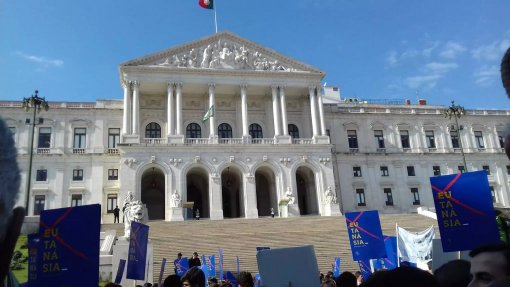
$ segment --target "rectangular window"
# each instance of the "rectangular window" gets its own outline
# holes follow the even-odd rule
[[[353,149],[357,149],[358,147],[358,143],[356,130],[348,130],[347,132],[348,136],[348,140],[349,148]]]
[[[485,148],[483,137],[483,135],[481,131],[474,131],[475,139],[477,146],[477,147],[482,149]]]
[[[492,199],[493,203],[496,203],[497,201],[497,199],[494,186],[490,186],[491,196],[492,194]]]
[[[460,173],[464,173],[465,171],[465,167],[463,165],[459,165],[461,166],[458,166],[458,170]]]
[[[34,215],[40,215],[41,211],[44,210],[45,210],[45,195],[36,195],[34,198]]]
[[[411,193],[413,197],[413,205],[420,205],[420,198],[418,188],[411,188]]]
[[[433,175],[436,176],[440,176],[441,174],[440,166],[433,166]]]
[[[500,148],[504,148],[505,145],[504,140],[503,132],[499,131],[498,132],[498,139]]]
[[[389,176],[389,171],[387,166],[382,166],[380,167],[381,175],[381,176],[385,177]]]
[[[411,148],[410,144],[409,133],[407,130],[401,130],[400,132],[400,136],[402,147],[402,148],[406,149]]]
[[[392,192],[391,188],[384,188],[384,192],[386,197],[386,203],[385,201],[386,206],[393,206],[393,201]]]
[[[73,181],[83,181],[83,169],[73,169]]]
[[[383,132],[382,130],[374,130],[374,135],[376,143],[377,148],[380,149],[384,149],[385,147]]]
[[[487,175],[490,175],[491,174],[490,170],[490,166],[486,165],[485,165],[483,166],[482,167],[482,168],[485,172],[486,170]]]
[[[86,147],[86,128],[75,128],[74,131],[74,137],[73,148],[78,149],[82,149]]]
[[[358,189],[356,189],[357,203],[358,206],[366,206],[366,203],[364,189],[360,188]]]
[[[457,130],[453,130],[449,132],[451,133],[450,134],[452,146],[454,148],[460,148],[459,137],[458,131]]]
[[[39,128],[38,141],[38,148],[50,148],[51,138],[51,128],[49,127],[41,127]]]
[[[108,169],[108,180],[118,180],[118,169]]]
[[[361,167],[357,166],[355,166],[354,168],[353,166],[353,171],[354,177],[362,177]]]
[[[71,207],[81,206],[82,204],[82,195],[80,194],[72,194],[71,197]]]
[[[36,181],[40,181],[43,182],[47,181],[47,170],[43,169],[39,170],[37,170],[36,173]]]
[[[120,128],[109,128],[108,133],[108,148],[116,148],[120,140]]]
[[[425,131],[427,142],[427,147],[430,148],[436,148],[435,138],[434,133],[434,131],[430,130],[426,130],[428,131]]]
[[[414,166],[407,166],[407,172],[408,176],[415,176],[415,170]]]
[[[117,194],[108,194],[107,197],[107,213],[113,213],[114,210],[117,205]]]

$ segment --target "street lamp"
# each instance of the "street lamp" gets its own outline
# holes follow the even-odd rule
[[[458,133],[459,140],[459,144],[463,160],[464,168],[465,166],[465,171],[468,171],[468,169],[465,156],[463,149],[462,139],[460,135],[460,130],[458,122],[458,118],[459,118],[465,114],[465,110],[462,106],[454,104],[453,100],[450,107],[444,111],[444,115],[451,120],[452,116],[455,120],[455,126]]]
[[[27,113],[33,107],[33,112],[31,124],[32,127],[31,132],[30,142],[29,157],[29,164],[27,177],[26,182],[26,194],[25,203],[26,213],[28,216],[29,207],[30,189],[31,181],[31,177],[33,157],[34,135],[36,122],[35,124],[36,113],[38,113],[43,109],[48,112],[49,106],[48,102],[47,102],[44,97],[38,97],[38,90],[35,90],[35,94],[28,98],[24,98],[22,102],[22,106]]]

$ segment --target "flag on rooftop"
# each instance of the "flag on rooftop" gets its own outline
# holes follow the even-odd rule
[[[214,9],[213,4],[213,0],[199,0],[199,4],[202,8],[207,9]]]
[[[212,105],[208,110],[206,114],[204,116],[202,120],[204,122],[206,122],[210,117],[214,117],[215,109],[214,105]]]

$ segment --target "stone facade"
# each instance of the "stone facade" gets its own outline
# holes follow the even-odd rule
[[[129,191],[147,205],[149,219],[180,220],[194,218],[198,210],[200,217],[219,219],[235,217],[254,218],[270,215],[271,208],[289,216],[312,214],[327,216],[355,210],[377,209],[383,212],[415,212],[417,207],[433,208],[429,180],[430,175],[454,173],[462,163],[460,149],[452,144],[452,122],[443,116],[444,107],[421,105],[377,105],[361,102],[339,102],[339,93],[320,85],[325,73],[227,32],[223,32],[184,45],[120,64],[120,79],[124,93],[124,100],[99,100],[94,103],[50,103],[50,111],[39,113],[34,135],[34,154],[29,214],[37,214],[39,210],[83,204],[102,203],[104,223],[113,221],[112,209],[123,201]],[[510,165],[499,144],[510,111],[487,111],[471,110],[460,121],[463,127],[459,132],[470,171],[485,168],[490,170],[489,178],[497,205],[508,206]],[[0,113],[14,133],[20,163],[26,183],[31,126],[20,102],[0,102]],[[329,94],[337,95],[335,104],[326,101]],[[25,204],[21,195],[19,205]]]

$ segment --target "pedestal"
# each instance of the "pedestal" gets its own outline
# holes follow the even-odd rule
[[[135,281],[130,279],[126,279],[127,265],[128,252],[129,246],[129,241],[123,237],[119,237],[118,241],[113,247],[113,257],[112,266],[113,264],[112,273],[112,281],[114,281],[116,277],[118,271],[120,259],[126,260],[126,262],[122,278],[120,285],[125,286],[135,286]],[[144,285],[144,283],[153,283],[153,249],[152,244],[149,239],[147,249],[147,253],[145,281],[140,280],[136,280],[136,284],[140,285]]]
[[[337,203],[327,203],[323,205],[323,216],[340,216],[342,215],[340,209],[339,204]]]
[[[289,217],[288,216],[288,205],[280,205],[279,207],[280,213],[280,217],[285,218]]]
[[[140,143],[140,139],[139,135],[131,134],[130,135],[126,134],[124,135],[123,136],[123,144],[138,144]]]
[[[218,144],[218,136],[216,135],[212,136],[209,136],[209,144]]]
[[[324,136],[320,135],[322,136],[314,136],[314,142],[317,144],[330,144],[330,140],[329,136]]]
[[[184,135],[169,135],[168,138],[168,144],[184,144]]]
[[[280,136],[275,136],[275,143],[278,144],[292,144],[292,140],[291,136],[287,135],[278,135]]]
[[[165,221],[184,221],[183,210],[183,208],[181,207],[170,207],[165,210]]]
[[[210,220],[222,220],[223,218],[223,210],[221,209],[211,209],[210,212]]]

